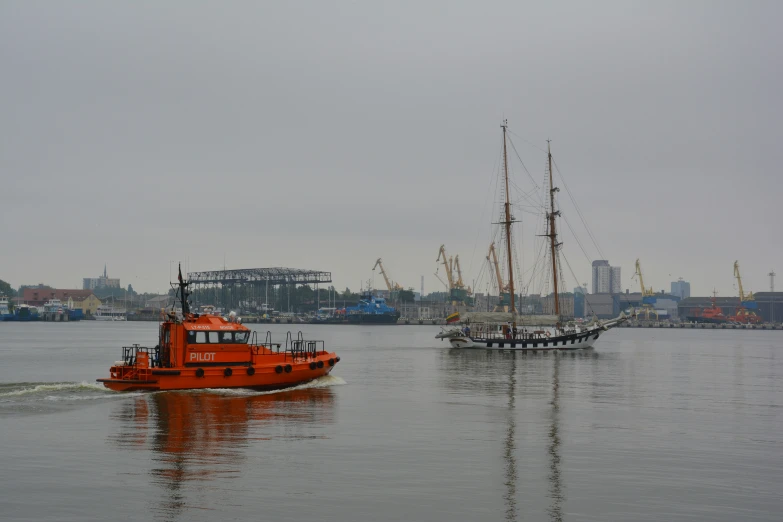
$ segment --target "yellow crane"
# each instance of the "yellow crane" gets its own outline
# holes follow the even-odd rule
[[[445,245],[441,245],[439,251],[438,258],[436,259],[436,263],[440,262],[441,258],[445,269],[448,282],[448,287],[451,292],[455,287],[455,283],[453,277],[453,258],[448,258],[445,249]],[[437,271],[436,274],[437,277]]]
[[[739,266],[738,261],[735,261],[734,266],[734,275],[737,280],[738,285],[740,302],[744,303],[748,301],[755,301],[755,296],[751,291],[747,294],[744,293],[741,278]]]
[[[503,284],[503,281],[495,248],[495,244],[493,241],[489,247],[489,251],[487,256],[487,260],[493,264],[494,266],[498,291],[499,295],[503,293],[508,291],[507,286]]]
[[[640,260],[637,258],[635,265],[636,270],[635,275],[638,276],[641,289],[642,298],[647,297],[653,296],[654,292],[652,287],[646,288],[643,282],[643,278],[640,265]]]
[[[494,241],[490,245],[488,254],[486,258],[494,267],[498,291],[498,295],[500,299],[499,303],[495,307],[494,311],[498,311],[501,310],[507,312],[510,301],[510,292],[508,284],[504,284],[497,256]]]
[[[643,311],[645,313],[648,320],[651,310],[658,319],[658,312],[652,307],[652,303],[654,303],[654,292],[652,287],[646,288],[644,285],[642,273],[640,265],[640,261],[637,257],[635,265],[635,276],[637,276],[639,280],[641,291]]]
[[[459,255],[454,256],[454,267],[457,272],[457,280],[454,284],[455,288],[460,289],[466,289],[467,294],[470,295],[472,294],[472,290],[470,286],[466,286],[463,281],[461,269],[459,261]]]
[[[372,270],[374,271],[378,266],[383,277],[388,290],[390,292],[402,290],[402,288],[399,284],[391,282],[383,266],[381,258],[378,258]]]

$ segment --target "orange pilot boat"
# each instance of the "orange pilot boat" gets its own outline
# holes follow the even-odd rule
[[[191,313],[187,299],[189,282],[183,280],[180,267],[178,278],[178,294],[182,308],[181,314],[169,312],[160,326],[158,344],[153,348],[136,345],[123,348],[123,360],[115,363],[110,369],[110,378],[96,379],[110,389],[117,391],[148,391],[211,388],[245,388],[266,390],[281,389],[305,383],[328,374],[341,359],[334,353],[325,351],[323,341],[305,340],[300,333],[295,339],[289,332],[284,343],[272,343],[269,332],[262,344],[257,341],[257,332],[250,332],[232,312],[228,319],[216,315]]]

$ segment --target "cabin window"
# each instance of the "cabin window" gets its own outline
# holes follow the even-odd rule
[[[219,343],[219,332],[215,331],[211,331],[206,333],[208,333],[209,344],[210,343]]]
[[[235,331],[235,342],[238,343],[244,343],[248,342],[249,332],[245,331],[239,332],[241,331],[237,331],[236,333]]]
[[[197,331],[199,332],[194,332],[196,333],[195,340],[196,343],[202,344],[207,342],[206,336],[206,332],[202,331]]]
[[[194,331],[188,331],[187,334],[187,340],[188,344],[192,344],[196,343],[196,332]]]
[[[233,343],[234,341],[234,332],[220,332],[221,341],[219,342],[224,343]]]

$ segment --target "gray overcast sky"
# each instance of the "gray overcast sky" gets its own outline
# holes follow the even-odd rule
[[[0,179],[2,202],[0,277],[14,285],[42,283],[79,288],[83,277],[97,277],[106,261],[111,275],[141,291],[167,290],[170,260],[188,261],[192,270],[232,268],[284,266],[331,270],[336,287],[357,289],[380,256],[397,282],[418,289],[423,274],[426,292],[442,288],[433,275],[439,244],[461,257],[468,281],[477,276],[491,233],[486,203],[498,158],[501,118],[508,118],[521,156],[536,179],[543,179],[545,158],[539,149],[551,137],[555,158],[608,260],[623,267],[623,288],[639,288],[630,278],[635,258],[641,257],[646,283],[660,290],[680,276],[692,282],[693,294],[735,294],[732,261],[740,259],[746,288],[767,291],[770,268],[783,272],[780,232],[782,77],[783,3],[777,2],[269,2],[39,2],[6,0],[0,4]],[[590,282],[590,262],[566,238],[566,252],[580,280]]]

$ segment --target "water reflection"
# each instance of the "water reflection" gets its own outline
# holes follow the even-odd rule
[[[443,353],[441,360],[445,387],[463,392],[483,392],[487,396],[506,397],[505,436],[503,441],[505,518],[509,521],[517,520],[519,516],[517,502],[517,484],[519,477],[516,455],[517,447],[516,429],[517,425],[515,406],[517,395],[526,399],[541,399],[547,401],[546,415],[547,431],[546,445],[548,472],[547,478],[549,503],[547,510],[550,520],[557,522],[563,522],[562,505],[565,499],[562,471],[560,427],[560,367],[564,360],[589,360],[594,363],[599,357],[597,352],[590,350],[575,352],[536,354],[528,354],[511,351],[495,351],[464,349],[453,349]],[[525,441],[523,447],[535,446],[535,441]]]
[[[515,457],[514,455],[516,447],[515,442],[515,430],[516,426],[514,409],[516,390],[516,352],[512,352],[509,371],[507,427],[504,451],[504,458],[506,462],[506,491],[504,495],[504,499],[506,504],[506,520],[513,521],[517,519],[516,505],[516,492],[517,470]]]
[[[549,437],[550,443],[548,448],[548,452],[550,460],[550,476],[549,474],[551,506],[548,509],[550,517],[553,521],[560,522],[563,520],[562,515],[562,503],[564,499],[563,489],[561,477],[561,464],[559,426],[560,407],[559,400],[559,370],[561,362],[561,358],[556,354],[553,364],[552,393]]]
[[[185,507],[203,507],[188,501],[187,493],[193,493],[193,487],[202,488],[205,481],[232,479],[241,475],[248,464],[248,447],[273,438],[303,438],[308,426],[334,422],[334,393],[328,388],[309,388],[269,394],[252,394],[236,396],[204,392],[164,392],[140,396],[123,404],[111,417],[119,423],[119,432],[109,436],[113,443],[124,448],[151,452],[153,463],[148,472],[152,482],[165,494],[156,504],[156,511],[171,519],[176,518]]]

